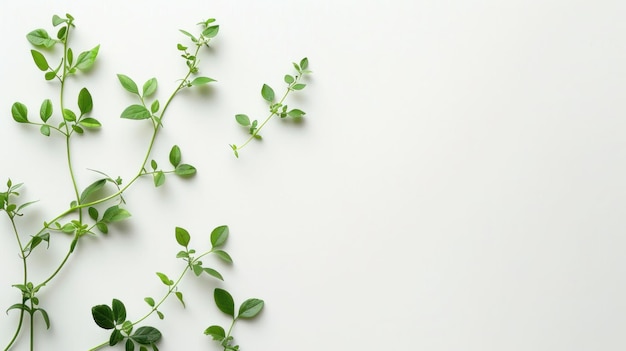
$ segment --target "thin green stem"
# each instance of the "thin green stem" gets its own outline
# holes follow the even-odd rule
[[[28,276],[27,256],[25,253],[25,251],[20,239],[17,227],[15,222],[14,217],[7,213],[8,216],[12,224],[12,227],[15,234],[18,245],[20,249],[20,256],[23,262],[23,284],[25,285],[27,284]],[[25,311],[22,309],[20,309],[20,314],[17,327],[13,337],[8,344],[5,349],[5,351],[9,350],[15,342],[20,333],[24,318]],[[24,293],[22,293],[22,303],[25,303]]]
[[[95,351],[100,349],[101,348],[109,345],[109,341],[106,341],[88,350],[89,351]]]
[[[32,299],[30,299],[30,316],[29,320],[30,324],[30,351],[34,351],[34,334],[35,336],[34,329],[34,304]]]

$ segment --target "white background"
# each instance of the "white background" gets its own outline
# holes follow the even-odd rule
[[[32,61],[24,34],[35,28],[51,29],[50,16],[70,12],[77,22],[72,44],[76,52],[102,45],[93,71],[70,81],[66,103],[74,104],[78,90],[86,85],[94,97],[94,115],[104,123],[102,131],[74,139],[76,171],[81,188],[98,178],[89,167],[130,179],[139,166],[150,132],[146,123],[118,119],[120,112],[135,100],[119,86],[115,73],[125,73],[141,83],[151,77],[159,78],[159,98],[165,99],[186,71],[175,44],[186,40],[177,29],[195,30],[194,23],[213,16],[222,26],[210,52],[202,57],[201,72],[219,81],[208,89],[182,93],[171,106],[153,156],[164,166],[170,146],[180,145],[184,161],[195,165],[200,173],[186,182],[171,176],[163,187],[155,189],[148,178],[139,182],[125,194],[132,218],[106,235],[82,240],[68,267],[39,295],[53,322],[49,332],[38,321],[37,350],[87,350],[109,337],[91,321],[90,307],[117,298],[125,302],[132,320],[146,313],[145,296],[159,297],[165,291],[154,271],[176,276],[183,266],[175,257],[174,226],[186,227],[192,234],[192,247],[207,248],[210,229],[227,223],[232,231],[227,248],[236,263],[231,267],[209,260],[226,278],[224,283],[188,276],[181,286],[188,304],[184,310],[174,298],[162,307],[167,319],[147,321],[164,332],[160,350],[219,350],[202,331],[211,324],[227,322],[211,301],[214,286],[230,290],[238,303],[249,297],[263,297],[267,307],[256,321],[239,323],[233,333],[244,350],[624,350],[626,319],[625,157],[626,1],[453,1],[278,0],[274,1],[100,1],[3,1],[0,7],[0,31],[3,39],[0,66],[0,178],[25,183],[22,200],[40,200],[19,223],[25,236],[66,208],[72,197],[61,138],[40,136],[38,129],[13,123],[9,109],[16,100],[26,104],[35,120],[42,99],[51,98],[58,109],[58,84],[46,82]],[[232,116],[241,112],[261,119],[267,111],[259,92],[263,82],[282,92],[282,78],[303,55],[309,57],[313,72],[307,88],[288,102],[308,112],[303,124],[274,120],[263,131],[264,140],[245,148],[237,160],[227,146],[247,138]],[[0,306],[4,309],[19,300],[20,262],[8,220],[0,219]],[[32,279],[38,282],[51,272],[69,245],[69,239],[55,233],[50,248],[30,257]],[[13,332],[18,313],[0,314],[0,341],[4,346]],[[27,350],[26,334],[14,350]]]

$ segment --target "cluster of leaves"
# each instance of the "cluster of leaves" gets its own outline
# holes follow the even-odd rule
[[[267,84],[263,84],[261,91],[261,96],[269,105],[269,114],[260,125],[257,119],[251,120],[249,116],[245,114],[236,114],[235,117],[236,122],[248,130],[250,137],[241,145],[231,144],[230,146],[237,158],[239,155],[239,151],[249,143],[253,139],[261,139],[260,131],[267,122],[274,116],[278,116],[281,118],[286,118],[288,117],[296,119],[302,118],[306,113],[300,109],[289,109],[288,105],[284,103],[290,92],[302,90],[307,86],[301,82],[302,77],[313,72],[308,69],[309,65],[309,61],[306,57],[300,60],[299,64],[294,62],[293,65],[296,71],[295,75],[285,74],[284,81],[287,85],[286,90],[281,99],[277,100],[274,89]]]
[[[173,170],[165,171],[159,169],[157,161],[153,159],[150,163],[153,172],[149,172],[144,169],[144,174],[152,174],[153,176],[154,185],[157,187],[162,186],[165,182],[166,174],[173,173],[183,178],[187,178],[192,176],[196,174],[196,168],[189,164],[181,163],[182,157],[181,151],[178,145],[174,145],[170,151],[169,156],[169,160],[170,164],[174,167]]]
[[[159,351],[155,343],[160,339],[162,335],[160,331],[153,327],[147,326],[143,326],[134,330],[134,324],[126,319],[126,309],[124,304],[118,299],[113,299],[111,306],[104,304],[92,307],[92,315],[96,324],[102,328],[108,330],[112,330],[109,340],[108,345],[113,346],[125,340],[125,351],[135,351],[135,344],[139,344],[139,351],[148,351],[147,346],[151,347],[153,351]]]

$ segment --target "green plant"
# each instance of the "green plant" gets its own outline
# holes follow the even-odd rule
[[[199,75],[199,55],[219,33],[219,27],[212,18],[199,23],[200,33],[195,35],[185,30],[180,30],[191,41],[191,45],[176,45],[187,68],[187,72],[163,104],[153,96],[158,88],[157,78],[150,78],[140,86],[129,76],[122,74],[116,75],[122,87],[138,101],[122,110],[121,118],[132,120],[146,120],[153,130],[145,154],[136,171],[125,181],[119,176],[114,177],[101,170],[93,170],[98,178],[86,187],[80,188],[74,169],[73,144],[75,139],[88,137],[90,131],[101,128],[102,122],[91,115],[95,102],[87,86],[81,89],[73,105],[69,103],[65,87],[68,80],[80,77],[80,72],[92,70],[100,49],[99,44],[76,55],[69,43],[75,24],[75,18],[68,14],[64,18],[54,14],[51,22],[57,34],[53,37],[44,29],[36,29],[27,34],[27,39],[36,49],[31,50],[32,59],[47,81],[57,81],[59,88],[59,98],[55,105],[50,98],[43,99],[39,109],[38,118],[33,118],[25,104],[16,101],[12,106],[11,114],[15,122],[36,127],[43,136],[53,139],[61,139],[65,146],[65,157],[72,189],[72,198],[68,207],[43,223],[42,227],[30,236],[23,235],[20,230],[19,219],[25,215],[24,210],[36,201],[21,202],[19,190],[24,185],[8,179],[6,191],[0,193],[0,211],[5,213],[16,241],[21,262],[22,280],[13,286],[19,291],[20,299],[6,310],[19,312],[19,319],[4,349],[8,351],[13,348],[25,328],[28,329],[30,350],[34,350],[37,331],[34,324],[35,318],[42,318],[47,328],[51,326],[51,318],[43,307],[40,294],[69,263],[72,256],[85,236],[105,235],[120,222],[128,219],[131,215],[123,195],[140,178],[150,177],[156,188],[164,185],[166,177],[173,174],[182,178],[192,177],[198,172],[192,164],[184,163],[180,147],[173,144],[168,155],[169,164],[164,170],[152,156],[155,142],[172,101],[183,90],[215,82],[212,78]],[[125,350],[155,350],[162,333],[155,327],[141,324],[155,314],[162,320],[165,316],[159,308],[170,296],[175,296],[184,307],[186,303],[179,285],[188,272],[223,280],[223,276],[214,268],[206,266],[201,260],[208,255],[215,255],[226,263],[232,263],[232,257],[222,248],[229,235],[229,227],[217,226],[210,234],[211,248],[200,253],[190,247],[191,234],[182,227],[175,227],[175,240],[182,249],[175,256],[184,262],[184,266],[174,281],[166,273],[156,272],[157,276],[166,287],[166,292],[158,299],[144,298],[149,310],[142,317],[134,321],[127,320],[126,305],[121,301],[113,298],[110,305],[103,304],[92,307],[93,320],[100,327],[111,332],[108,338],[90,350],[124,343]],[[298,75],[286,75],[284,79],[288,86],[282,98],[276,102],[273,89],[264,84],[261,90],[262,96],[270,105],[270,115],[259,125],[244,115],[236,115],[236,122],[249,128],[250,138],[240,146],[231,145],[235,155],[254,138],[260,138],[258,132],[273,116],[302,118],[304,111],[297,109],[289,109],[284,102],[290,92],[303,89],[302,76],[309,74],[307,58],[293,64]],[[254,298],[243,301],[236,315],[233,297],[224,289],[216,288],[213,294],[217,307],[233,319],[228,331],[219,326],[212,325],[204,331],[227,350],[238,350],[240,346],[233,346],[232,329],[236,321],[255,317],[263,308],[264,301]],[[68,236],[67,252],[58,264],[40,282],[31,281],[29,258],[34,254],[44,254],[41,248],[58,236]],[[62,45],[61,53],[57,58],[49,48]]]

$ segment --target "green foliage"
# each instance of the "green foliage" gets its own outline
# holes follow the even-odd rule
[[[185,30],[179,31],[190,40],[190,44],[177,43],[177,48],[187,67],[187,72],[162,106],[156,97],[159,86],[157,78],[149,78],[140,86],[128,75],[116,74],[122,89],[133,95],[134,102],[121,110],[120,118],[132,120],[146,120],[153,128],[151,139],[138,172],[124,182],[121,177],[112,177],[101,171],[96,171],[100,176],[81,190],[74,171],[72,140],[77,134],[87,138],[88,131],[102,128],[102,123],[91,114],[94,109],[94,99],[88,87],[81,87],[77,97],[68,98],[66,88],[68,80],[80,77],[82,72],[95,68],[101,45],[96,45],[86,51],[70,47],[70,37],[75,27],[73,15],[52,16],[53,35],[44,29],[35,29],[26,35],[28,42],[36,48],[29,51],[37,69],[42,72],[45,80],[58,83],[59,99],[55,102],[45,97],[39,107],[39,118],[29,119],[27,105],[15,101],[10,108],[14,122],[37,127],[39,133],[47,137],[54,135],[64,140],[65,154],[61,157],[66,160],[73,192],[69,207],[45,222],[40,230],[25,238],[20,234],[17,219],[24,216],[24,210],[37,201],[19,201],[21,184],[8,180],[6,191],[0,192],[0,212],[7,215],[16,238],[24,280],[13,285],[20,293],[19,301],[8,308],[6,312],[19,313],[16,331],[4,350],[11,350],[21,335],[22,329],[29,328],[31,350],[36,336],[35,324],[24,321],[39,318],[50,328],[50,316],[40,305],[40,290],[49,287],[54,279],[73,260],[69,260],[87,234],[94,236],[111,232],[118,223],[131,217],[124,196],[126,191],[143,176],[151,177],[155,187],[163,186],[167,176],[172,174],[182,178],[194,176],[198,171],[192,164],[184,163],[181,147],[173,145],[167,157],[170,164],[163,170],[153,154],[156,137],[162,128],[166,110],[181,90],[208,85],[216,80],[200,74],[198,54],[218,35],[220,28],[212,17],[201,22],[197,35]],[[208,239],[210,246],[204,252],[192,248],[192,236],[187,229],[176,227],[174,234],[178,252],[174,255],[184,263],[179,274],[171,277],[161,272],[155,272],[165,290],[160,298],[145,297],[148,310],[141,318],[131,321],[125,305],[120,299],[112,299],[111,303],[93,306],[91,311],[94,323],[108,333],[108,339],[90,350],[95,350],[108,346],[123,345],[125,350],[158,351],[157,344],[162,337],[160,330],[143,323],[147,318],[155,315],[159,319],[164,319],[163,304],[172,295],[185,307],[185,296],[180,288],[183,279],[190,271],[197,277],[224,280],[224,276],[215,268],[207,265],[205,258],[211,254],[222,264],[232,264],[232,257],[225,250],[230,231],[228,226],[222,224],[211,231]],[[263,84],[261,91],[262,98],[269,103],[271,115],[262,123],[242,114],[236,115],[237,123],[247,128],[252,138],[260,139],[259,131],[272,116],[299,118],[305,115],[300,109],[287,109],[284,100],[291,91],[300,90],[306,86],[299,79],[308,72],[308,60],[304,59],[295,65],[298,75],[287,75],[283,78],[288,85],[287,91],[280,100],[269,85]],[[222,326],[211,326],[204,332],[220,343],[226,350],[239,350],[230,333],[236,320],[254,318],[264,307],[263,301],[256,298],[245,300],[236,311],[232,294],[218,287],[214,292],[214,299],[218,309],[233,318],[228,333]],[[29,256],[49,246],[52,237],[67,237],[67,253],[48,274],[30,274]],[[38,284],[26,279],[32,276],[44,276]],[[235,155],[247,142],[240,147],[231,145]],[[209,246],[205,238],[203,246]]]

